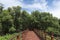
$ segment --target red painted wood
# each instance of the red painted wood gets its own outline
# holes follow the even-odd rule
[[[26,32],[22,34],[22,40],[40,40],[40,38],[34,33],[36,32],[30,31],[26,31]]]

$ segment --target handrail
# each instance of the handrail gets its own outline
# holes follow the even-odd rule
[[[44,33],[43,34],[41,30],[41,33],[40,30],[34,29],[34,31],[40,39],[44,40],[48,40],[46,39],[51,40],[60,40],[59,38],[56,38],[52,35],[50,36]],[[50,37],[47,37],[48,36]]]
[[[34,29],[34,31],[38,37],[42,40],[44,40],[43,36],[42,36],[40,32],[39,34],[39,30]]]
[[[16,40],[20,40],[20,32],[16,34],[13,34],[15,35],[8,39],[10,40],[14,40],[16,37]]]

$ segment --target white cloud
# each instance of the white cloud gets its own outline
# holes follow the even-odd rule
[[[45,11],[47,8],[48,7],[47,4],[46,0],[41,1],[43,0],[34,0],[34,3],[32,4],[28,4],[30,5],[23,4],[22,8],[28,8],[32,10],[38,10],[39,9]]]
[[[54,17],[55,15],[56,17],[60,18],[60,0],[54,0],[52,4],[53,5],[52,9],[47,10],[52,13]]]
[[[19,1],[15,0],[0,0],[0,3],[4,4],[4,6],[5,8],[13,6],[21,5],[21,3]]]
[[[0,3],[4,4],[4,7],[7,8],[8,7],[20,5],[22,8],[28,8],[26,9],[30,8],[30,10],[36,10],[40,9],[41,10],[45,10],[47,8],[47,4],[46,0],[41,1],[43,0],[34,0],[34,3],[32,4],[26,5],[28,4],[21,3],[24,1],[22,0],[17,1],[19,0],[0,0]]]
[[[23,0],[0,0],[0,3],[3,3],[5,8],[13,6],[17,6],[18,5],[22,7],[23,8],[28,9],[32,11],[35,10],[39,10],[52,13],[53,15],[59,18],[60,18],[60,0],[53,0],[52,7],[51,9],[50,7],[52,6],[48,6],[47,3],[49,3],[45,0],[34,0],[34,2],[35,3],[31,4],[28,5],[23,3],[22,4]]]
[[[35,3],[31,5],[23,5],[23,8],[27,8],[36,9],[45,9],[45,5],[41,5],[40,3]]]

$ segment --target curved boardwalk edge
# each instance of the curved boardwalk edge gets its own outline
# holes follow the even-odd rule
[[[35,34],[42,40],[46,40],[42,37],[41,37],[37,30],[34,30]]]
[[[21,32],[17,33],[12,35],[15,35],[8,39],[9,40],[21,40],[21,35],[22,37]]]

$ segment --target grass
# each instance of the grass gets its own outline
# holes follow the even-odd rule
[[[14,35],[8,34],[4,35],[6,36],[0,36],[0,40],[7,40]]]
[[[15,33],[13,34],[7,34],[3,36],[0,36],[0,40],[9,40],[13,37],[17,35],[19,33]],[[15,40],[16,40],[16,38],[12,39]]]
[[[51,40],[51,38],[48,34],[46,37],[46,40]],[[54,40],[58,40],[56,39],[60,40],[60,36],[59,38],[55,37],[54,36]]]

